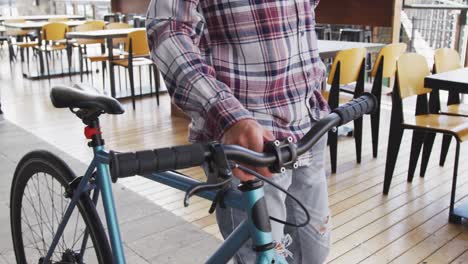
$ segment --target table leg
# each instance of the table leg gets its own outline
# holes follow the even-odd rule
[[[432,153],[433,144],[435,139],[436,134],[434,133],[426,133],[424,140],[423,152],[422,157],[421,164],[420,177],[424,177],[426,172],[431,153]],[[440,102],[439,91],[437,90],[433,90],[430,95],[429,104],[429,113],[434,114],[435,114],[439,113],[440,109]]]
[[[105,79],[106,65],[106,61],[102,61],[102,77],[103,89],[102,89],[104,93],[105,94],[106,94],[105,85],[105,81],[106,83]],[[101,45],[101,53],[104,54],[105,52],[105,46],[103,42]]]
[[[468,218],[468,205],[466,202],[462,204],[461,204],[456,208],[455,209],[456,196],[457,178],[458,174],[458,170],[460,150],[460,144],[461,143],[457,142],[456,149],[455,158],[454,173],[452,181],[452,185],[451,196],[449,211],[449,222],[456,224],[461,224],[463,218]]]
[[[440,103],[440,98],[439,91],[437,90],[433,90],[430,95],[429,104],[429,112],[432,113],[437,113],[439,112],[441,108]]]
[[[42,44],[41,31],[39,28],[37,31],[37,35],[39,50],[39,55],[40,71],[40,75],[43,75],[45,72],[44,62],[43,53],[41,48]]]
[[[67,59],[69,70],[69,79],[72,80],[72,55],[73,49],[71,43],[67,40],[66,44],[67,46],[66,50],[67,54]]]
[[[440,166],[444,166],[446,159],[447,154],[451,144],[452,136],[448,135],[444,135],[443,138],[441,152],[440,156],[439,163]],[[449,95],[447,103],[448,106],[455,104],[460,104],[460,97],[459,93],[453,92],[449,92]]]
[[[113,62],[113,43],[112,38],[107,38],[108,53],[109,69],[110,87],[111,92],[111,96],[115,98],[116,97],[115,88],[115,80]]]

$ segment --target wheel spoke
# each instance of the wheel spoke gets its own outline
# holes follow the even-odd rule
[[[44,251],[45,249],[45,241],[42,239],[40,238],[43,237],[39,235],[32,229],[32,227],[27,218],[26,217],[27,222],[22,218],[23,221],[28,225],[29,229],[30,230],[31,230],[32,238],[34,241],[35,242],[29,244],[36,245],[35,249],[37,249],[38,253],[41,254],[41,252],[38,246],[37,245],[36,239],[34,235],[34,234],[38,235],[39,238],[38,241],[42,240],[43,246]],[[23,210],[24,212],[24,209]]]

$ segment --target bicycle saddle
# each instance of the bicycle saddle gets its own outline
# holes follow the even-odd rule
[[[124,110],[121,104],[114,98],[108,96],[102,95],[99,91],[94,88],[84,86],[80,85],[74,85],[73,87],[59,86],[52,88],[50,95],[51,100],[54,107],[59,108],[72,108],[87,109],[102,110],[102,112],[115,115],[124,113]]]

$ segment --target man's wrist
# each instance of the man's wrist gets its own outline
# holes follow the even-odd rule
[[[250,112],[242,106],[240,102],[234,97],[230,97],[225,99],[220,100],[213,104],[207,114],[206,124],[207,130],[211,133],[213,138],[217,140],[221,139],[225,132],[235,124],[239,121],[249,119],[254,120]]]

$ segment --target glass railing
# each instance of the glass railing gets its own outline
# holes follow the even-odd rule
[[[110,0],[90,0],[86,1],[82,0],[52,0],[52,12],[56,14],[69,14],[82,15],[89,19],[103,19],[104,15],[111,12],[111,7]]]
[[[468,1],[464,0],[405,0],[401,20],[404,34],[407,38],[410,49],[415,52],[422,54],[432,63],[434,50],[444,47],[455,49],[462,55],[462,59],[466,57],[467,23],[467,19]]]
[[[16,7],[16,1],[14,0],[0,0],[0,16],[13,16],[18,15],[18,10]]]

